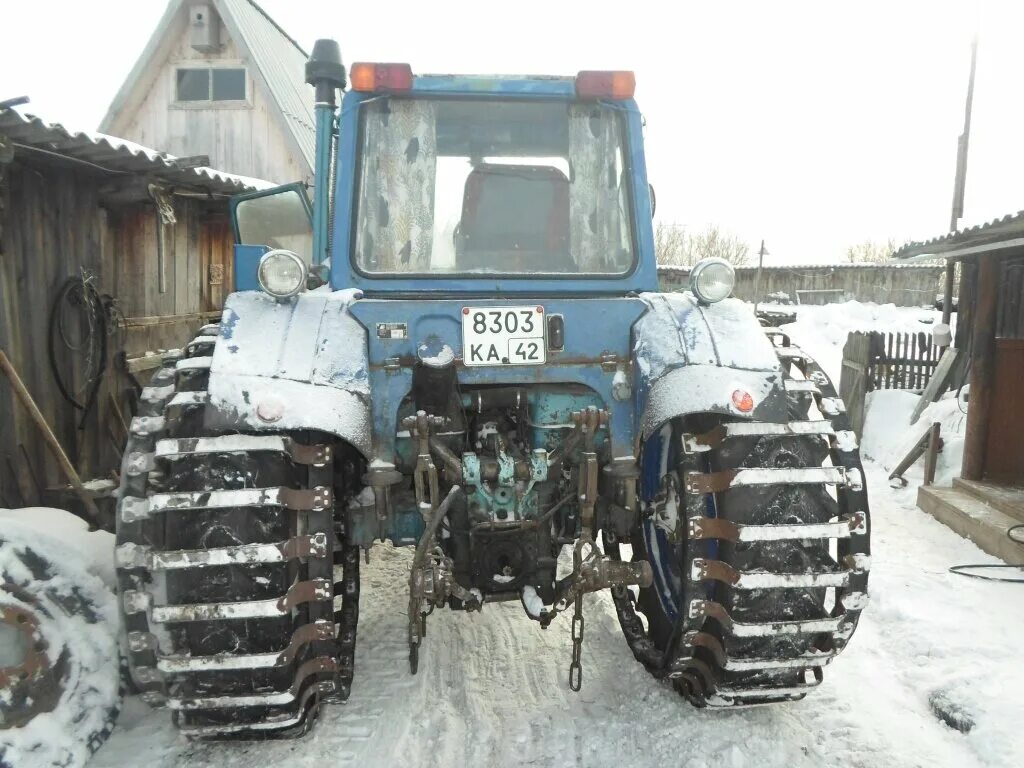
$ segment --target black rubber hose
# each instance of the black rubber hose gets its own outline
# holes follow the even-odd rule
[[[97,321],[99,341],[99,364],[91,385],[80,422],[78,427],[80,431],[85,429],[85,423],[95,405],[96,400],[107,366],[108,336],[107,315],[101,299],[95,289],[89,286],[88,290]]]
[[[1024,563],[1020,564],[966,564],[949,567],[949,571],[957,575],[985,580],[1013,583],[1024,583],[1024,578],[1013,578],[987,575],[967,572],[974,569],[993,569],[1014,568],[1024,571]],[[1024,524],[1018,524],[1010,527],[1007,531],[1007,537],[1013,542],[1024,544],[1024,537],[1018,537],[1014,531],[1024,530]]]
[[[48,355],[52,374],[62,396],[76,409],[83,412],[78,425],[78,430],[83,430],[87,419],[94,407],[107,365],[108,340],[107,314],[101,297],[88,280],[81,278],[68,278],[59,290],[51,308],[49,322],[48,345]],[[68,302],[72,291],[81,285],[83,309],[92,316],[91,331],[88,341],[89,348],[96,348],[98,362],[97,369],[89,381],[87,394],[84,402],[79,402],[69,390],[60,373],[55,339],[60,321],[60,313]]]
[[[48,354],[51,371],[60,392],[65,399],[77,410],[83,410],[84,406],[68,391],[60,374],[58,365],[54,339],[61,309],[70,291],[79,281],[75,278],[69,278],[63,285],[58,292],[51,307],[49,322],[48,343]]]

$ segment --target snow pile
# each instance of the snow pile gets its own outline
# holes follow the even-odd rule
[[[31,529],[49,538],[56,539],[74,551],[80,558],[84,558],[86,570],[100,578],[112,592],[116,590],[116,583],[114,559],[114,535],[104,531],[89,531],[88,524],[80,518],[64,510],[40,507],[13,510],[0,508],[0,533],[9,530],[9,523],[14,523],[21,529]]]
[[[902,390],[878,390],[867,394],[865,406],[865,421],[861,443],[862,454],[867,458],[873,459],[890,471],[928,431],[932,423],[939,422],[943,446],[937,459],[935,485],[950,485],[953,477],[959,475],[962,459],[967,407],[963,393],[948,392],[939,400],[929,405],[915,424],[911,424],[911,416],[920,399],[919,395]],[[920,465],[915,465],[906,474],[921,472]]]
[[[919,395],[903,390],[878,390],[867,394],[865,402],[865,418],[861,444],[862,456],[873,459],[889,469],[892,455],[907,438],[911,430],[910,417],[920,399]]]
[[[104,581],[112,554],[111,534],[91,534],[68,512],[40,508],[23,510],[0,510],[0,577],[9,586],[0,592],[0,603],[31,612],[39,621],[49,663],[62,666],[60,701],[52,711],[40,713],[22,727],[0,730],[0,766],[83,766],[111,729],[120,703],[117,634],[118,616],[116,597]],[[0,695],[10,701],[15,689],[0,690]]]
[[[881,305],[850,301],[845,303],[824,305],[801,305],[795,308],[797,313],[797,322],[782,325],[780,329],[791,336],[794,342],[812,356],[838,385],[841,368],[843,348],[850,332],[860,331],[905,332],[931,332],[932,325],[941,319],[941,313],[933,309],[900,307],[890,304]],[[761,308],[793,311],[794,307],[784,307],[780,305],[762,304]]]

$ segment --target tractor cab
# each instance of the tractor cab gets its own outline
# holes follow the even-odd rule
[[[336,141],[323,146],[334,155],[333,219],[316,224],[296,203],[297,190],[292,186],[246,196],[236,206],[236,233],[240,241],[239,289],[261,287],[256,268],[270,242],[266,232],[244,224],[242,214],[267,206],[267,216],[292,229],[301,223],[311,235],[318,226],[330,228],[330,248],[301,254],[309,267],[330,259],[330,285],[335,289],[358,288],[371,295],[430,293],[622,294],[656,288],[651,220],[651,200],[643,160],[640,114],[633,100],[633,75],[628,72],[582,72],[576,77],[524,77],[414,76],[409,65],[356,63],[351,70],[351,89],[344,95]],[[288,195],[291,223],[282,222],[279,195]]]

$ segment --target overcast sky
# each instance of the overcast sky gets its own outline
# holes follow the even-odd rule
[[[841,260],[847,246],[865,240],[929,238],[945,231],[949,220],[957,136],[961,132],[971,37],[978,26],[981,35],[964,225],[1024,209],[1024,143],[1021,139],[1024,3],[1012,0],[861,0],[857,2],[690,2],[514,0],[510,2],[262,0],[263,7],[307,49],[320,35],[338,38],[345,60],[409,61],[416,72],[573,74],[580,69],[630,68],[637,72],[637,99],[646,117],[648,173],[658,193],[659,219],[698,230],[712,222],[735,231],[755,246],[765,237],[772,264]],[[69,127],[95,128],[164,11],[165,0],[1,0],[0,100],[27,93],[32,99],[31,112]]]

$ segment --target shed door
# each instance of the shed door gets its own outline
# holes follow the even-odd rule
[[[233,267],[233,236],[229,220],[226,215],[209,215],[204,219],[200,232],[200,250],[202,261],[202,311],[214,311],[222,309],[224,301],[234,284]]]
[[[985,456],[985,477],[1001,483],[1016,484],[1024,483],[1024,400],[1021,396],[1021,384],[1024,380],[1024,339],[998,338],[996,342],[995,377],[993,392],[993,402],[987,432],[987,442]]]

